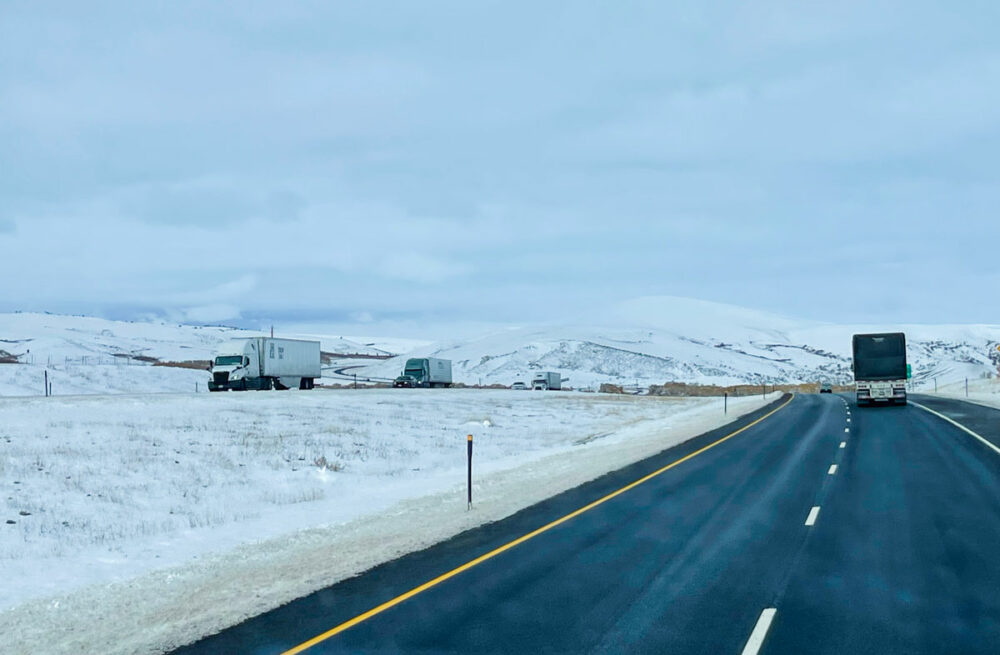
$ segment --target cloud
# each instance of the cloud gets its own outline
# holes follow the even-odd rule
[[[389,14],[367,5],[284,6],[260,2],[251,12],[194,3],[96,7],[17,4],[0,21],[0,132],[0,194],[13,221],[0,222],[5,249],[0,276],[11,281],[0,308],[125,305],[225,319],[299,312],[384,319],[390,312],[472,320],[554,314],[636,295],[671,293],[841,320],[853,310],[862,318],[883,300],[867,276],[886,262],[910,272],[937,271],[893,311],[926,320],[964,304],[981,320],[1000,320],[1000,310],[981,302],[981,281],[1000,233],[994,214],[1000,195],[992,173],[1000,131],[1000,48],[993,27],[998,9],[979,6],[980,21],[938,3],[850,3],[804,8],[783,1],[743,7],[710,2],[619,7],[473,3],[397,6]],[[834,289],[851,288],[841,303]]]
[[[267,192],[254,187],[240,187],[230,184],[197,182],[180,184],[158,185],[138,192],[130,191],[122,201],[123,214],[134,216],[148,222],[169,225],[189,226],[211,229],[263,219],[274,221],[293,221],[299,219],[306,204],[304,198],[294,192],[284,189]]]
[[[236,279],[209,287],[167,295],[164,300],[174,305],[194,304],[214,306],[218,303],[246,297],[258,287],[258,277],[253,274],[246,274]]]
[[[190,307],[182,309],[183,322],[188,323],[216,323],[225,321],[229,321],[240,318],[241,312],[239,308],[233,305],[218,304],[210,305]]]

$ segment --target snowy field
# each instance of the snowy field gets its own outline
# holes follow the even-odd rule
[[[90,396],[0,400],[0,486],[4,496],[0,508],[0,632],[10,653],[149,653],[177,646],[395,557],[514,511],[722,424],[765,403],[758,397],[730,400],[730,413],[724,417],[720,399],[675,399],[571,393],[458,390],[316,391],[312,392]],[[475,435],[475,507],[465,510],[465,435]]]
[[[172,367],[117,363],[103,364],[61,364],[51,367],[34,364],[10,364],[0,365],[0,396],[14,397],[21,396],[44,396],[46,373],[54,396],[63,396],[84,394],[131,393],[168,393],[207,392],[207,383],[210,377],[207,371]]]

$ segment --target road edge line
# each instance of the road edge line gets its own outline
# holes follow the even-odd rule
[[[281,655],[296,655],[305,651],[352,627],[361,623],[449,579],[568,521],[642,484],[724,442],[758,424],[788,406],[796,396],[793,392],[789,399],[774,409],[744,426],[711,443],[676,460],[588,504],[469,561],[338,625],[292,648],[282,652]]]
[[[911,404],[940,418],[950,423],[956,427],[977,439],[987,446],[1000,456],[1000,449],[991,442],[975,432],[947,416],[927,407],[920,403],[914,401],[910,401]]]

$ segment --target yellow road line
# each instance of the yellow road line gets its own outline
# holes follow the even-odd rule
[[[451,578],[564,523],[656,477],[682,463],[724,442],[763,421],[788,405],[795,398],[794,393],[785,403],[743,427],[595,501],[505,544],[420,585],[286,651],[281,655],[294,655],[300,653],[413,597]]]

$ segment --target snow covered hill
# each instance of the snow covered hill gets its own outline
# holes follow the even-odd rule
[[[839,325],[805,321],[729,305],[674,297],[648,297],[626,301],[589,316],[546,325],[498,330],[470,340],[436,342],[389,360],[358,359],[329,361],[324,375],[343,383],[333,372],[347,365],[362,378],[388,380],[399,374],[407,356],[437,356],[453,360],[455,381],[470,384],[510,384],[518,379],[528,382],[535,371],[560,371],[568,387],[595,388],[604,382],[643,388],[668,381],[720,385],[830,381],[836,383],[851,381],[850,343],[853,333],[903,330],[907,334],[909,355],[917,388],[961,380],[983,378],[997,372],[1000,325]],[[222,327],[198,327],[164,323],[122,322],[84,317],[37,314],[0,314],[0,361],[16,361],[21,364],[0,365],[0,395],[41,395],[45,368],[57,394],[204,390],[205,371],[148,365],[155,361],[208,360],[220,340],[259,333]],[[320,339],[324,352],[387,354],[369,341],[318,335],[281,335]]]
[[[851,334],[902,330],[908,334],[908,350],[916,384],[929,384],[936,376],[940,382],[982,377],[996,372],[1000,326],[954,325],[837,325],[803,321],[729,305],[674,297],[650,297],[631,300],[611,307],[589,321],[499,331],[471,341],[438,343],[417,350],[407,356],[436,356],[453,360],[455,380],[467,383],[509,384],[516,380],[529,381],[534,371],[549,370],[561,372],[568,385],[578,388],[595,387],[604,382],[644,387],[669,381],[721,385],[828,381],[838,383],[851,381]],[[366,367],[363,373],[379,377],[395,376],[402,368],[404,356]]]

